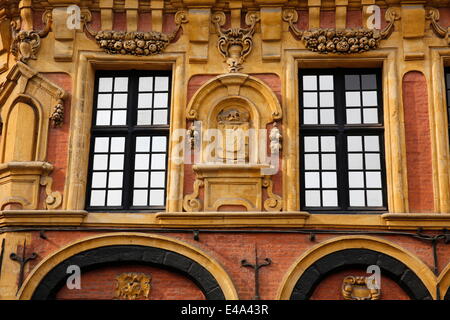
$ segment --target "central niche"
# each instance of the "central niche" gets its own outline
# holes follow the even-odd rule
[[[188,107],[188,119],[192,120],[197,131],[193,136],[200,136],[199,153],[198,162],[193,164],[193,169],[195,173],[194,192],[184,196],[183,206],[185,211],[222,211],[221,207],[228,210],[234,206],[240,210],[253,211],[262,211],[263,207],[268,211],[279,211],[281,207],[281,198],[272,193],[272,184],[269,159],[270,153],[267,147],[268,127],[281,118],[281,108],[275,95],[262,81],[245,74],[234,73],[217,76],[203,85],[193,97]],[[267,188],[268,197],[264,201],[263,188]],[[204,192],[199,192],[202,187]]]

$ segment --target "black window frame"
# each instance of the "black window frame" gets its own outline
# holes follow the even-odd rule
[[[95,79],[90,138],[90,146],[88,172],[85,207],[87,211],[94,212],[158,212],[166,210],[167,196],[167,180],[169,149],[171,106],[172,87],[172,70],[140,70],[132,69],[130,70],[97,70],[95,73]],[[136,136],[166,136],[165,169],[164,206],[132,206],[134,179],[134,168],[136,152]],[[113,137],[115,136],[126,136],[125,143],[122,189],[122,206],[107,206],[107,198],[105,198],[105,206],[90,206],[92,185],[95,137]],[[127,125],[96,126],[97,116],[97,99],[99,92],[99,77],[129,77],[128,87],[127,108]],[[157,77],[159,76],[168,77],[169,82],[168,89],[167,124],[161,125],[137,125],[137,114],[139,77]],[[155,85],[155,81],[152,82],[153,89]],[[150,173],[151,164],[149,164],[149,171]],[[109,144],[109,151],[112,145]],[[109,190],[108,185],[105,190]]]
[[[383,107],[382,73],[380,68],[324,68],[322,69],[303,69],[299,70],[298,80],[299,98],[299,144],[300,148],[299,152],[300,170],[300,196],[301,210],[313,213],[323,213],[376,214],[388,212],[387,186],[386,177],[385,145]],[[379,207],[350,207],[349,203],[348,160],[347,135],[357,135],[359,134],[363,136],[375,135],[380,137],[379,144],[382,197],[383,205]],[[305,189],[304,136],[317,136],[330,135],[336,137],[336,165],[337,181],[338,203],[338,207],[309,207],[305,206]],[[375,124],[346,124],[345,87],[345,74],[346,75],[357,74],[361,75],[368,74],[376,74],[377,80],[377,85],[378,115],[379,123]],[[333,75],[334,107],[335,124],[303,124],[303,96],[302,75]],[[365,203],[367,203],[367,195],[365,191]],[[319,163],[319,172],[322,172],[321,165]],[[363,168],[365,161],[363,155]],[[359,91],[364,91],[361,87]],[[368,172],[364,168],[363,172]]]

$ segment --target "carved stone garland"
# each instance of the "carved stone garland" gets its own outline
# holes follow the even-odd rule
[[[177,26],[173,32],[169,34],[154,31],[144,32],[128,32],[108,30],[104,30],[96,32],[89,29],[87,24],[91,19],[90,15],[86,14],[85,17],[85,30],[93,37],[94,37],[99,47],[108,53],[113,54],[126,54],[140,56],[145,56],[161,54],[169,44],[176,36],[184,23],[188,23],[186,12],[180,11],[175,14],[175,22]]]
[[[254,12],[248,12],[245,18],[245,21],[249,28],[231,28],[223,31],[222,27],[225,23],[226,19],[224,12],[217,12],[212,16],[212,21],[215,25],[219,35],[217,47],[222,56],[225,58],[225,61],[228,65],[228,72],[238,72],[243,68],[242,65],[246,58],[250,53],[253,47],[253,35],[255,31],[255,24],[260,20],[258,13]]]
[[[435,34],[441,38],[445,38],[446,39],[448,44],[450,44],[450,37],[449,39],[450,31],[450,27],[445,28],[441,26],[438,22],[440,18],[439,10],[435,8],[428,8],[427,19],[431,19],[431,27],[435,33]]]
[[[20,61],[26,64],[30,59],[35,60],[37,59],[37,53],[40,47],[41,42],[41,38],[47,36],[51,28],[52,20],[49,10],[43,14],[43,20],[45,24],[45,28],[41,31],[27,30],[20,30],[20,26],[16,20],[11,23],[13,32],[13,40],[11,46],[11,52],[15,57],[17,61]]]
[[[303,41],[306,48],[312,51],[324,54],[331,53],[339,53],[343,54],[360,53],[378,48],[380,40],[388,38],[394,29],[394,21],[399,20],[399,15],[390,8],[386,11],[385,18],[388,23],[386,27],[382,30],[363,28],[349,28],[345,29],[323,28],[318,28],[302,31],[296,25],[298,18],[298,14],[296,10],[292,9],[287,9],[283,11],[283,20],[288,22],[290,29],[294,36]]]

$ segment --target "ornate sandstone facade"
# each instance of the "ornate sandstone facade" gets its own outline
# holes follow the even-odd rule
[[[449,134],[450,60],[450,0],[373,0],[95,0],[0,0],[0,299],[450,299],[450,150]],[[70,265],[81,270],[81,290],[65,286]],[[379,267],[381,288],[374,288],[368,278],[367,267]],[[260,264],[258,284],[254,281],[254,265]]]

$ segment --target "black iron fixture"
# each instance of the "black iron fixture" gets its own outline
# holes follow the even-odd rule
[[[246,259],[242,260],[241,261],[241,266],[246,267],[254,268],[255,293],[254,300],[260,300],[259,287],[259,269],[266,266],[270,265],[272,261],[271,260],[270,258],[265,258],[263,263],[259,264],[258,259],[257,247],[255,244],[255,264],[248,263]]]
[[[37,254],[34,252],[29,256],[27,258],[26,253],[26,240],[25,240],[23,245],[22,254],[23,255],[19,256],[15,253],[11,253],[10,255],[10,259],[19,263],[20,264],[20,268],[18,286],[17,292],[18,292],[23,283],[24,277],[24,268],[27,262],[28,262],[37,258]]]

